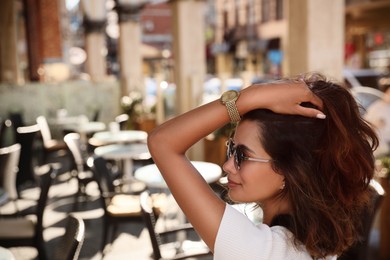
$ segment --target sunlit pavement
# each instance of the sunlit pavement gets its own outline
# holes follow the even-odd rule
[[[86,235],[79,259],[91,259],[93,260],[102,259],[102,252],[100,251],[103,227],[102,222],[103,210],[100,205],[99,200],[99,191],[96,183],[90,183],[87,187],[87,198],[83,201],[79,201],[75,205],[75,196],[77,189],[77,180],[74,178],[69,178],[69,173],[63,173],[57,178],[50,191],[49,196],[49,201],[46,208],[44,218],[44,226],[45,224],[44,236],[46,243],[47,253],[49,256],[58,243],[61,236],[65,231],[65,219],[68,214],[72,213],[82,218],[85,223]],[[118,227],[118,231],[114,241],[111,245],[107,245],[105,251],[104,259],[130,259],[143,260],[151,259],[152,250],[149,235],[142,221],[135,221],[122,224]],[[26,198],[19,206],[22,211],[30,207],[38,196],[39,191],[38,188],[27,188],[22,192],[22,197]],[[20,248],[10,248],[17,260],[23,260],[36,259],[37,253],[34,248],[22,247]],[[168,216],[165,220],[160,218],[157,224],[159,228],[174,226],[176,223],[175,217],[178,209],[176,204],[171,201]],[[378,230],[376,227],[372,233],[373,246],[377,248],[379,241],[379,235]],[[371,257],[369,259],[376,259],[375,250],[370,253]]]

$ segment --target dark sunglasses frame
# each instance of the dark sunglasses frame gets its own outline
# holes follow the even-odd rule
[[[267,163],[273,160],[272,159],[258,158],[249,157],[244,155],[242,148],[243,147],[239,145],[237,146],[236,147],[232,138],[228,138],[230,139],[226,142],[227,150],[227,159],[230,159],[233,155],[234,157],[234,163],[236,170],[240,170],[242,162],[245,161],[250,161],[266,163]]]

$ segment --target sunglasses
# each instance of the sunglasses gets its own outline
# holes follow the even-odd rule
[[[233,155],[234,157],[234,163],[236,170],[240,170],[242,161],[252,161],[266,163],[272,161],[272,159],[256,158],[249,157],[244,155],[245,147],[241,145],[237,145],[236,147],[232,138],[231,138],[226,142],[227,150],[227,158],[230,159]]]

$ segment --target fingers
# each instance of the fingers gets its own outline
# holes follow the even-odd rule
[[[313,108],[304,107],[300,105],[298,105],[297,110],[298,113],[304,116],[316,118],[321,119],[325,119],[326,117],[326,115],[321,111],[317,109]]]

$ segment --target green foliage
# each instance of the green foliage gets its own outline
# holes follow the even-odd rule
[[[143,114],[144,112],[143,103],[142,105],[143,99],[141,93],[134,91],[133,91],[127,96],[123,96],[121,100],[121,105],[123,113],[124,113],[128,114],[131,120],[133,120],[137,118]]]
[[[379,165],[379,171],[378,173],[380,177],[385,178],[390,178],[390,156],[386,156],[378,159],[377,162]]]

